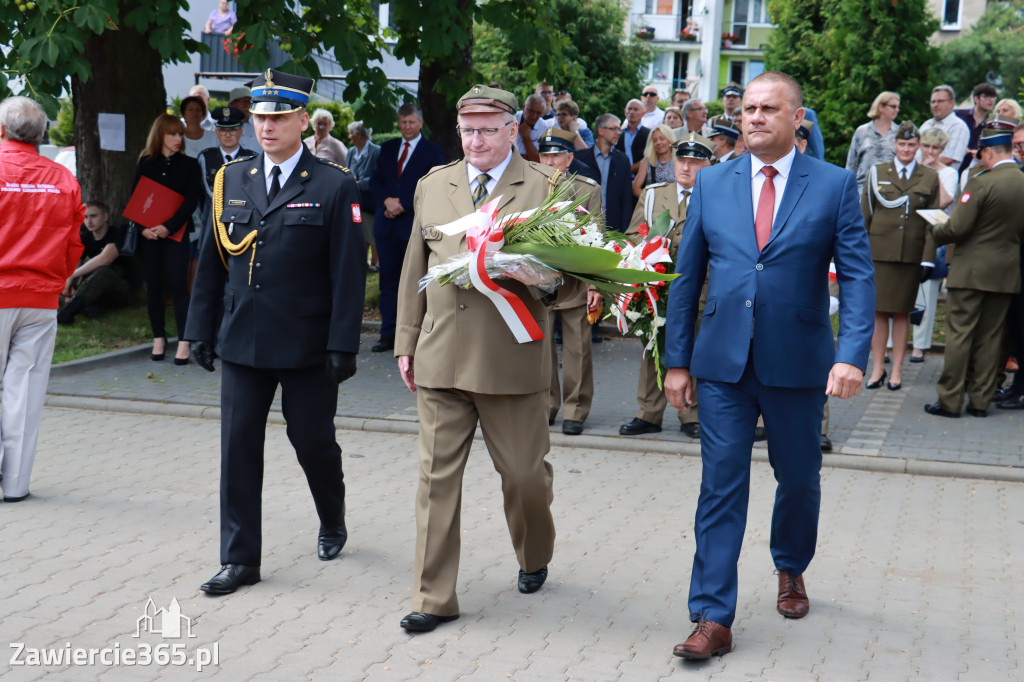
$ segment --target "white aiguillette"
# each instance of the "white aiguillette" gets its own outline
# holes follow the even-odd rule
[[[919,209],[915,211],[928,222],[931,226],[939,226],[944,224],[949,221],[950,216],[944,211],[940,209]]]

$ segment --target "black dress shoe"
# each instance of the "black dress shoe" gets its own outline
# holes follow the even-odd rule
[[[820,448],[822,452],[831,452],[833,447],[832,442],[828,436],[823,433],[820,437]]]
[[[691,423],[681,423],[680,428],[681,431],[690,438],[697,440],[700,440],[701,430],[699,422],[693,422]]]
[[[891,391],[896,391],[901,389],[902,384],[900,383],[894,383],[890,381],[891,382],[887,382],[887,388]]]
[[[925,362],[925,358],[922,354],[922,356],[917,356],[911,355],[909,358],[909,362],[912,363],[921,363]]]
[[[412,632],[428,632],[432,631],[441,623],[450,622],[459,618],[458,614],[447,616],[439,616],[431,614],[419,612],[411,612],[400,621],[400,626],[407,631]]]
[[[620,435],[638,435],[648,433],[658,433],[662,431],[662,426],[643,420],[639,418],[635,418],[626,424],[621,425],[619,431]]]
[[[880,378],[876,381],[870,381],[865,384],[865,388],[871,390],[880,388],[883,383],[885,382],[888,375],[886,370],[883,370],[883,373]]]
[[[563,434],[570,435],[581,435],[584,429],[583,422],[567,419],[563,420],[562,429]]]
[[[524,594],[531,594],[537,592],[542,586],[546,580],[548,573],[547,567],[544,567],[533,573],[527,573],[520,569],[518,576],[518,591]]]
[[[755,426],[754,437],[754,442],[765,441],[767,438],[766,429],[762,426]]]
[[[207,582],[201,585],[200,589],[208,594],[215,595],[225,595],[235,592],[240,586],[257,584],[261,580],[259,566],[248,566],[237,564],[225,564],[217,574]]]
[[[4,496],[4,503],[16,503],[24,500],[29,497],[29,492],[24,495],[18,496]]]
[[[1014,397],[1014,394],[1006,388],[1000,388],[995,391],[992,400],[995,402],[1001,402],[1010,398]]]
[[[997,408],[1011,410],[1024,409],[1024,394],[1019,395],[1007,398],[997,403]]]
[[[347,530],[344,524],[339,528],[335,529],[331,529],[321,526],[318,536],[317,554],[319,559],[323,561],[328,561],[333,559],[339,555],[347,540]]]
[[[983,418],[987,417],[987,410],[978,409],[968,405],[965,411],[969,415],[974,417]]]
[[[940,404],[937,402],[932,404],[926,404],[924,407],[924,411],[932,415],[950,418],[960,418],[959,414],[947,411],[941,408]]]
[[[180,358],[174,357],[174,364],[180,366],[184,366],[190,363],[190,358]]]
[[[385,352],[394,349],[394,338],[382,337],[372,346],[371,351],[375,353]]]

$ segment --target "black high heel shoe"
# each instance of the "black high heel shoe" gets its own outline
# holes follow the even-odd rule
[[[866,383],[865,388],[870,390],[871,389],[876,389],[880,388],[887,378],[887,371],[883,369],[883,373],[879,380],[871,382]]]
[[[164,339],[164,351],[160,353],[151,353],[151,360],[155,362],[164,360],[166,356],[166,350],[167,342],[166,337],[159,337]]]

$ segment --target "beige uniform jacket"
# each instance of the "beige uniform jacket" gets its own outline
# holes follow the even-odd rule
[[[916,213],[917,209],[937,209],[939,205],[939,185],[938,174],[932,169],[917,163],[909,178],[901,180],[893,162],[877,164],[879,191],[886,200],[895,200],[905,195],[910,197],[909,206],[890,209],[880,205],[872,194],[871,183],[866,181],[861,200],[861,206],[869,236],[873,261],[881,262],[908,263],[935,262],[936,246],[929,231],[927,221]]]
[[[676,182],[652,184],[648,186],[641,195],[634,210],[629,227],[626,231],[627,235],[637,234],[639,225],[645,222],[649,225],[667,209],[673,222],[669,232],[670,246],[670,253],[674,262],[681,237],[686,212],[685,205],[680,205]],[[654,193],[653,208],[648,216],[646,209],[649,195],[652,191]]]
[[[443,287],[433,282],[420,294],[417,285],[428,269],[467,249],[465,233],[447,237],[437,228],[474,211],[465,160],[434,168],[418,182],[414,200],[415,217],[399,284],[395,356],[414,356],[415,384],[436,389],[455,389],[484,394],[525,394],[549,390],[551,366],[547,339],[519,344],[494,305],[483,293],[451,284]],[[489,198],[502,197],[498,215],[538,207],[549,194],[551,177],[559,172],[538,163],[525,161],[515,153]],[[549,333],[547,307],[518,282],[502,278],[498,284],[519,296],[546,337]],[[577,296],[583,284],[572,278],[557,290],[556,303]]]
[[[963,288],[999,293],[1018,293],[1021,289],[1021,278],[1019,266],[1020,246],[1024,229],[1024,174],[1015,163],[1006,163],[970,178],[962,196],[957,200],[949,222],[934,228],[934,240],[939,245],[953,243],[956,247],[949,270],[946,285],[950,288]]]

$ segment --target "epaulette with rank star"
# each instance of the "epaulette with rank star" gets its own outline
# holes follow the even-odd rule
[[[578,174],[573,177],[577,180],[592,185],[599,185],[599,183],[591,178]]]
[[[351,173],[350,169],[335,162],[331,160],[318,157],[317,156],[317,160],[322,164],[328,165],[338,169],[342,171],[347,174]]]

